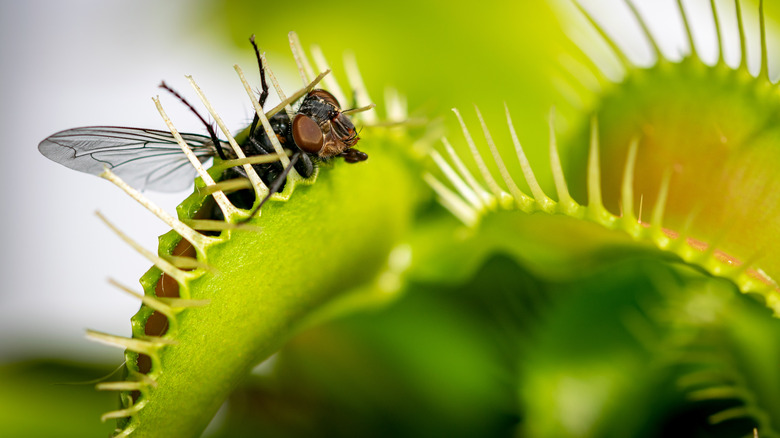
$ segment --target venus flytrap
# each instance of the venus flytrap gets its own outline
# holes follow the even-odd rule
[[[408,263],[409,248],[392,250],[402,241],[418,197],[413,162],[403,145],[409,140],[395,128],[391,137],[387,128],[367,126],[361,145],[371,153],[371,162],[356,164],[322,163],[308,180],[291,171],[281,192],[275,194],[248,223],[249,212],[236,207],[226,195],[232,190],[248,187],[245,179],[239,183],[218,181],[226,165],[243,164],[257,203],[270,191],[253,169],[251,163],[289,160],[267,119],[277,111],[292,111],[290,104],[301,98],[322,79],[334,94],[344,97],[318,48],[314,50],[315,65],[324,72],[316,77],[294,33],[289,36],[305,87],[286,99],[271,71],[267,71],[283,103],[264,114],[238,66],[236,70],[278,154],[247,158],[194,79],[187,77],[238,158],[227,164],[215,157],[215,166],[206,170],[164,112],[158,99],[153,100],[176,141],[198,173],[194,193],[177,208],[177,218],[162,210],[108,169],[102,175],[173,229],[161,237],[157,255],[143,248],[101,215],[97,214],[121,238],[155,265],[141,279],[143,294],[112,281],[121,290],[139,298],[142,307],[132,319],[132,338],[89,331],[89,339],[126,349],[126,376],[122,381],[100,383],[97,389],[120,392],[121,407],[104,415],[102,420],[119,419],[116,436],[198,436],[235,386],[252,368],[272,354],[301,328],[342,309],[386,301],[400,290],[399,279]],[[382,125],[374,114],[357,112],[373,108],[353,58],[346,61],[352,89],[361,108],[349,114],[368,124]],[[388,100],[388,112],[396,123],[404,103]],[[364,291],[340,306],[337,299],[354,288]],[[217,208],[225,221],[213,219],[212,208]]]
[[[483,182],[477,182],[455,154],[449,153],[457,171],[436,151],[430,156],[455,189],[451,190],[431,173],[425,177],[444,205],[467,225],[474,225],[494,209],[558,214],[599,224],[604,228],[622,231],[638,242],[649,243],[713,274],[733,280],[743,292],[760,294],[770,308],[780,315],[777,254],[766,250],[774,243],[778,204],[775,195],[780,184],[771,170],[778,157],[773,147],[780,139],[775,122],[780,116],[777,88],[768,79],[767,41],[762,1],[760,7],[762,65],[756,78],[747,71],[744,28],[739,15],[743,56],[738,68],[730,69],[722,57],[722,37],[718,28],[719,56],[715,66],[706,66],[694,49],[679,65],[664,59],[642,16],[627,2],[659,57],[657,64],[647,68],[636,67],[592,17],[586,15],[626,68],[626,79],[605,91],[588,126],[587,165],[574,169],[566,177],[561,163],[551,114],[549,155],[556,194],[550,196],[541,189],[520,144],[507,107],[506,116],[511,136],[530,195],[523,193],[507,170],[478,108],[476,112],[484,139],[506,188],[500,187],[487,167],[461,114],[454,110]],[[686,15],[682,13],[690,46],[695,48]],[[701,105],[704,98],[714,101],[711,106]],[[446,151],[453,151],[447,140],[443,139]]]
[[[681,261],[717,277],[728,279],[741,291],[758,297],[777,317],[780,313],[779,260],[777,250],[780,181],[777,177],[780,111],[779,87],[769,80],[767,39],[763,0],[758,3],[761,64],[755,76],[747,68],[746,33],[739,1],[735,1],[742,53],[738,66],[731,68],[724,59],[718,6],[711,2],[718,43],[718,57],[714,65],[706,65],[696,50],[687,14],[678,3],[691,53],[678,63],[665,59],[646,22],[631,1],[625,1],[657,57],[657,63],[646,68],[634,64],[596,20],[581,9],[617,57],[625,73],[621,82],[610,82],[601,68],[604,60],[594,59],[595,71],[584,71],[574,77],[596,77],[599,87],[591,117],[583,125],[568,152],[571,164],[563,166],[551,114],[549,152],[554,191],[548,194],[539,185],[521,145],[507,107],[506,118],[522,175],[510,174],[499,151],[510,147],[498,148],[478,108],[476,114],[486,144],[502,181],[496,181],[461,114],[454,110],[481,180],[477,181],[454,153],[447,160],[436,150],[430,154],[438,169],[424,176],[444,206],[472,230],[461,241],[473,260],[494,252],[507,252],[550,278],[566,278],[552,266],[547,254],[534,246],[538,242],[576,254],[590,251],[607,264],[609,255],[650,254],[677,263]],[[685,355],[696,357],[690,375],[701,377],[682,386],[692,401],[736,401],[737,405],[710,415],[713,425],[744,417],[755,421],[762,436],[776,436],[778,412],[773,383],[777,370],[751,369],[749,356],[760,352],[733,351],[737,347],[731,337],[717,337],[718,325],[700,324],[681,308],[674,311],[681,327],[698,334],[675,348],[676,357],[666,356],[663,347],[653,350],[671,363]],[[716,354],[703,359],[694,353],[702,348],[713,348]],[[661,347],[680,342],[673,330]],[[742,324],[724,313],[717,318],[737,326]],[[701,294],[681,287],[693,302]],[[711,368],[726,368],[728,372],[702,375]],[[445,150],[452,151],[449,141],[441,139]],[[520,190],[523,179],[530,193]]]
[[[559,199],[566,199],[568,202],[555,202],[538,187],[530,167],[524,167],[528,185],[533,187],[534,197],[528,196],[517,188],[517,184],[506,171],[495,147],[491,146],[497,164],[512,195],[501,189],[489,174],[487,167],[480,166],[481,174],[485,179],[487,185],[493,185],[495,190],[486,204],[469,204],[469,199],[474,199],[474,191],[488,192],[475,180],[473,191],[462,184],[461,175],[453,174],[452,167],[435,152],[431,153],[434,160],[457,188],[453,191],[431,174],[425,175],[425,179],[438,195],[442,204],[465,223],[472,226],[476,225],[483,216],[490,213],[492,205],[499,205],[505,210],[519,210],[527,214],[541,212],[548,214],[559,214],[580,220],[590,221],[609,229],[615,229],[626,233],[638,241],[651,242],[658,248],[674,253],[687,262],[699,266],[714,275],[731,279],[745,292],[760,293],[776,313],[780,313],[780,301],[776,298],[777,288],[775,281],[751,263],[742,263],[710,245],[682,236],[677,232],[664,227],[664,212],[669,190],[670,172],[666,172],[662,183],[658,190],[658,202],[654,205],[648,221],[642,222],[630,207],[634,202],[632,191],[637,144],[636,140],[629,145],[628,159],[623,170],[624,180],[620,199],[629,207],[619,216],[612,213],[603,206],[600,173],[599,143],[596,124],[594,119],[587,178],[589,201],[587,205],[580,205],[568,195],[569,190],[559,162],[553,161],[552,167]],[[555,138],[550,141],[550,154],[553,160],[558,160]],[[519,161],[527,162],[520,145],[516,143]],[[484,124],[486,143],[492,144],[487,128]],[[483,159],[475,147],[475,156],[478,162]],[[464,132],[468,132],[468,127],[463,123]],[[469,135],[467,142],[474,144]]]

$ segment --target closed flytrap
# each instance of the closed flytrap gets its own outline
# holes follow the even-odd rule
[[[409,142],[403,125],[407,118],[405,100],[391,90],[383,119],[377,115],[352,54],[345,55],[345,69],[352,95],[345,95],[319,47],[312,47],[313,68],[295,33],[289,33],[290,44],[304,87],[288,95],[280,87],[262,54],[255,48],[261,71],[260,99],[248,84],[240,67],[234,67],[256,113],[252,125],[234,137],[192,77],[186,77],[219,129],[219,135],[195,107],[165,84],[161,85],[183,103],[204,123],[207,135],[179,133],[156,97],[154,103],[170,131],[109,127],[74,128],[50,136],[38,148],[46,157],[77,170],[99,175],[114,184],[173,229],[161,237],[157,253],[141,247],[99,212],[98,216],[126,243],[155,265],[141,279],[143,293],[111,280],[112,285],[138,298],[143,304],[131,321],[133,336],[126,338],[89,330],[90,339],[125,349],[125,379],[97,384],[99,390],[119,391],[121,408],[103,414],[103,420],[118,419],[117,436],[198,436],[241,377],[273,353],[323,306],[357,285],[371,284],[385,295],[395,293],[399,284],[386,278],[400,275],[399,268],[388,263],[388,255],[407,229],[415,199],[409,157]],[[139,190],[178,191],[191,184],[195,176],[195,191],[171,215],[152,203]],[[270,89],[269,80],[282,103],[267,112],[262,108]],[[213,165],[206,170],[204,163],[213,158]]]

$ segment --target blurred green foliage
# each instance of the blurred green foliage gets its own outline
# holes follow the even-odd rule
[[[114,422],[102,423],[98,420],[109,406],[116,404],[116,393],[96,392],[92,380],[110,374],[117,365],[110,367],[80,363],[71,363],[58,360],[30,360],[16,363],[0,365],[0,436],[14,438],[67,437],[106,436],[116,428]]]

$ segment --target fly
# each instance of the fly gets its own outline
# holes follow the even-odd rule
[[[39,151],[49,159],[77,171],[98,175],[108,168],[134,187],[164,192],[175,192],[188,188],[197,174],[170,132],[150,129],[109,126],[72,128],[56,133],[45,139],[38,146]],[[365,161],[369,155],[354,148],[359,139],[357,131],[348,114],[353,110],[342,110],[338,101],[331,93],[321,89],[313,89],[305,96],[292,120],[284,110],[268,119],[275,135],[284,148],[293,151],[287,168],[279,162],[254,164],[253,168],[270,190],[252,214],[274,193],[282,189],[287,175],[293,167],[304,179],[312,176],[316,162],[325,162],[339,156],[349,163]],[[181,133],[183,139],[202,163],[217,155],[222,161],[237,158],[226,142],[219,139],[213,127],[181,96],[163,82],[160,86],[170,92],[186,105],[205,125],[209,135]],[[259,126],[259,116],[255,114],[248,134],[239,146],[246,156],[277,154],[264,129]],[[249,209],[254,202],[254,194],[244,189],[230,197],[237,207]],[[252,35],[250,39],[260,66],[262,90],[258,103],[263,107],[269,91],[257,46]],[[243,168],[235,167],[223,171],[222,180],[247,176]]]

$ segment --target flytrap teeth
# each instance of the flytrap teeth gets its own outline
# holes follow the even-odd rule
[[[462,117],[457,109],[453,108],[452,110],[455,114],[461,126],[465,138],[482,177],[486,183],[492,194],[499,202],[509,195],[500,188],[487,167],[469,132],[467,127]],[[488,142],[492,141],[489,136],[485,138]]]
[[[96,389],[102,391],[140,391],[148,386],[145,382],[137,381],[120,381],[116,382],[106,382],[100,383],[96,385]]]
[[[290,120],[294,119],[294,115],[291,104],[296,100],[288,100],[285,93],[282,89],[275,75],[272,70],[268,65],[265,53],[260,55],[260,60],[261,66],[267,76],[270,80],[274,88],[282,103],[281,103],[274,109],[277,112],[271,112],[266,113],[266,117],[271,117],[281,110],[282,105]]]
[[[305,85],[314,75],[313,70],[305,54],[299,38],[296,32],[292,31],[288,33],[288,38],[291,50],[303,82]]]
[[[385,87],[385,102],[387,118],[388,123],[401,123],[409,120],[408,105],[406,98],[399,93],[397,89],[390,87]]]
[[[591,134],[587,168],[587,182],[588,204],[587,213],[590,219],[595,222],[601,223],[610,229],[616,218],[607,211],[603,205],[602,196],[600,162],[600,153],[598,127],[597,119],[594,116],[591,120]]]
[[[147,339],[133,338],[129,338],[121,336],[113,335],[88,329],[86,335],[88,339],[107,345],[148,355],[154,355],[159,348],[172,343],[172,341],[155,337],[151,337]]]
[[[432,175],[426,172],[424,179],[438,195],[439,202],[453,214],[457,218],[470,227],[476,226],[481,213],[476,209],[461,200],[457,194],[448,188]]]
[[[155,204],[139,192],[131,187],[109,169],[106,169],[100,176],[112,182],[127,194],[160,219],[190,243],[201,253],[208,244],[216,242],[216,239],[205,236],[197,232],[169,214]],[[109,224],[102,215],[98,214],[107,224]],[[118,231],[113,225],[109,225],[113,230]]]
[[[117,429],[112,437],[113,438],[125,438],[129,436],[134,432],[136,428],[133,426],[122,429]]]
[[[198,188],[198,193],[204,196],[209,195],[218,191],[228,192],[228,193],[244,189],[250,189],[253,187],[250,181],[246,178],[234,178],[229,180],[221,181],[212,186],[207,186],[203,188]],[[228,160],[232,163],[225,167],[232,167],[233,163],[237,166],[249,163],[250,164],[256,164],[249,161],[255,157],[244,158],[246,159]],[[278,156],[274,155],[272,156],[276,158]]]
[[[492,137],[477,106],[475,104],[475,110],[482,128],[483,133],[493,158],[498,168],[504,182],[508,187],[512,197],[519,202],[522,200],[526,202],[531,201],[528,196],[522,193],[510,175],[496,147]],[[499,199],[505,198],[510,195],[499,188],[497,183],[492,178],[486,167],[482,166],[479,169],[487,174],[485,176],[489,183],[492,179],[492,185],[489,184],[494,191],[494,195],[497,189]],[[465,133],[469,133],[468,132],[458,112],[457,114]],[[481,158],[480,154],[479,157],[479,162],[484,163]],[[473,142],[469,142],[470,146],[473,145]]]
[[[345,52],[343,59],[344,65],[350,87],[353,91],[357,106],[362,107],[369,106],[372,102],[364,82],[354,54],[350,52]],[[361,114],[362,120],[368,125],[374,125],[379,123],[379,119],[375,111],[369,111]]]
[[[581,206],[571,197],[562,167],[558,150],[555,128],[555,111],[553,107],[550,112],[548,124],[549,126],[549,152],[551,169],[558,197],[558,205],[552,210],[560,212],[573,217],[582,217],[584,208]],[[521,161],[527,161],[527,159]],[[529,164],[528,168],[531,168]]]
[[[512,140],[515,147],[516,154],[521,166],[521,169],[533,196],[533,199],[538,203],[542,210],[550,212],[554,208],[555,202],[544,193],[540,186],[519,140],[511,118],[510,112],[507,103],[504,104],[507,122]],[[518,202],[524,205],[530,205],[531,199],[519,190],[509,174],[504,178],[511,181],[510,191]],[[497,149],[491,139],[489,143],[494,157],[500,157]],[[487,133],[487,128],[480,114],[480,121],[483,126],[483,130]],[[502,175],[507,170],[504,168]]]
[[[127,408],[118,410],[110,411],[106,413],[101,416],[101,421],[105,422],[106,421],[112,419],[116,419],[130,417],[136,414],[145,407],[148,402],[147,398],[140,401]],[[127,436],[134,431],[126,429],[122,432],[121,432],[113,437],[114,438],[122,436]]]
[[[163,302],[157,297],[146,295],[136,292],[129,287],[125,286],[113,279],[109,278],[108,282],[120,290],[142,301],[142,303],[154,310],[157,310],[172,319],[174,315],[171,306]]]
[[[462,177],[466,181],[473,192],[478,197],[480,205],[480,210],[484,210],[492,208],[495,204],[496,201],[494,197],[483,188],[465,165],[459,156],[452,147],[445,136],[441,140],[450,158],[459,172]]]
[[[577,0],[570,1],[590,25],[588,26],[597,32],[601,40],[609,47],[610,51],[619,62],[623,70],[623,75],[631,69],[639,65],[635,62],[631,61],[626,51],[620,48],[616,41],[598,21]],[[754,77],[770,82],[768,41],[764,0],[759,0],[758,5],[759,40],[759,67]],[[655,59],[655,64],[670,62],[660,48],[661,44],[651,31],[646,18],[636,7],[633,0],[623,0],[631,15],[637,22],[643,37],[649,45]],[[692,15],[686,12],[682,0],[675,1],[682,22],[688,53],[684,54],[683,58],[701,60],[700,53],[697,47],[691,25]],[[733,0],[739,39],[740,52],[737,69],[748,70],[748,55],[747,40],[741,0]],[[725,65],[724,48],[725,44],[720,14],[715,0],[709,0],[711,16],[715,28],[716,44],[716,65]],[[585,57],[591,61],[591,66],[600,71],[604,76],[609,76],[605,66],[610,62],[598,55],[588,55],[581,49]],[[582,75],[575,75],[576,80]],[[704,19],[707,17],[695,17]]]
[[[331,75],[324,78],[324,82],[329,91],[334,95],[338,102],[348,103],[348,101],[340,86],[333,75]],[[318,45],[311,45],[310,51],[317,69],[321,71],[327,71],[331,69],[321,49]]]
[[[690,264],[701,267],[712,275],[732,279],[742,291],[762,293],[770,307],[780,314],[780,298],[776,299],[769,292],[778,290],[777,284],[753,264],[755,260],[744,264],[720,251],[717,239],[708,245],[691,239],[684,233],[676,233],[664,227],[666,206],[674,173],[671,168],[665,171],[658,188],[657,197],[647,220],[643,222],[641,201],[638,214],[634,212],[634,176],[639,139],[633,139],[627,147],[628,152],[623,171],[623,180],[620,193],[621,211],[618,216],[605,208],[602,197],[600,146],[598,122],[595,117],[591,120],[590,140],[586,175],[588,203],[582,206],[571,197],[559,158],[552,113],[550,119],[550,153],[552,173],[559,201],[555,201],[546,195],[539,185],[529,162],[518,139],[507,108],[507,121],[523,176],[533,196],[527,195],[520,189],[507,168],[478,108],[476,112],[484,137],[506,190],[494,179],[463,118],[457,110],[453,110],[460,124],[465,142],[479,171],[479,181],[469,170],[446,138],[441,139],[450,161],[434,149],[428,155],[450,185],[430,173],[424,174],[424,179],[437,195],[441,204],[466,226],[473,227],[479,224],[482,217],[498,208],[506,210],[519,210],[526,213],[541,212],[563,215],[596,223],[606,228],[625,232],[634,239],[652,242],[657,248],[674,253]]]
[[[473,188],[477,184],[467,185],[461,177],[436,150],[431,150],[430,155],[434,162],[455,187],[457,191],[467,202],[473,209],[478,210],[485,208],[484,199]],[[441,140],[447,145],[445,137]]]
[[[180,283],[184,282],[188,278],[193,275],[178,268],[166,260],[146,249],[141,245],[132,239],[123,232],[98,211],[95,214],[120,238],[162,271],[175,279]],[[187,229],[197,234],[194,230],[179,222],[182,227],[187,227]]]

